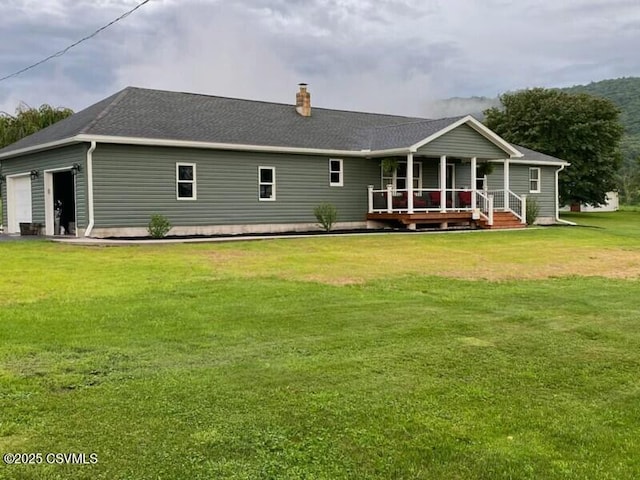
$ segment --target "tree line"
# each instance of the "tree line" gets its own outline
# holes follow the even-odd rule
[[[625,129],[620,145],[622,156],[621,165],[616,175],[616,183],[622,202],[628,204],[640,204],[640,77],[627,77],[626,78],[610,79],[563,89],[566,93],[586,93],[608,99],[620,109],[620,120]]]
[[[33,108],[23,103],[18,106],[14,115],[11,115],[5,112],[0,112],[0,149],[15,142],[73,114],[72,109],[61,107],[54,107],[44,104],[37,108]]]
[[[620,110],[609,100],[584,93],[573,94],[553,89],[535,88],[516,92],[503,94],[500,98],[501,107],[494,107],[485,111],[485,124],[509,142],[539,151],[572,163],[570,167],[561,172],[559,179],[559,192],[561,205],[578,204],[596,205],[605,204],[607,192],[617,189],[619,172],[622,164],[621,143],[624,129],[620,122]]]

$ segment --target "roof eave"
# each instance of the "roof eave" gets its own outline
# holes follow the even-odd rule
[[[369,156],[371,152],[362,150],[323,149],[315,148],[293,147],[242,144],[211,142],[194,141],[130,137],[108,136],[81,134],[74,137],[79,141],[95,141],[101,143],[135,145],[169,147],[221,150],[250,151],[259,152],[326,155],[363,156]]]
[[[572,165],[568,162],[560,160],[556,161],[548,160],[531,160],[520,158],[515,159],[511,159],[509,163],[516,164],[536,165],[547,166],[569,166]]]
[[[81,142],[83,140],[78,140],[76,136],[42,144],[36,145],[31,147],[27,147],[15,150],[0,154],[0,160],[10,158],[27,154],[35,153],[56,148]]]
[[[468,118],[477,123],[473,117],[466,117],[453,123],[449,126],[415,145],[390,149],[376,150],[351,150],[272,146],[178,140],[132,137],[128,137],[82,134],[56,141],[16,150],[0,155],[0,160],[38,152],[72,144],[93,141],[100,143],[132,145],[205,149],[276,153],[365,157],[371,158],[415,153],[417,149],[460,125],[467,122]],[[512,148],[511,157],[518,158],[524,156],[507,143],[504,149]],[[499,140],[504,141],[488,131]],[[553,163],[558,165],[563,163]]]

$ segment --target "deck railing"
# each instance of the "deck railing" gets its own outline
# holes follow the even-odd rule
[[[508,192],[509,197],[509,201],[508,210],[512,212],[516,216],[520,219],[521,223],[526,224],[526,203],[527,199],[526,195],[519,196],[510,190]]]
[[[507,190],[507,195],[505,195],[505,189],[499,190],[492,190],[485,192],[488,194],[493,196],[494,200],[494,207],[496,210],[509,211],[519,219],[522,223],[526,223],[526,195],[519,196],[510,190]]]
[[[493,213],[495,208],[494,203],[494,196],[486,191],[476,191],[476,205],[479,212],[480,218],[484,219],[489,226],[493,225]]]
[[[468,189],[445,189],[445,195],[444,202],[442,202],[442,191],[437,188],[432,188],[426,189],[413,189],[413,212],[417,213],[426,212],[451,212],[472,211],[472,198],[473,192]],[[384,189],[374,189],[371,185],[368,189],[368,209],[369,213],[404,213],[408,212],[408,189],[395,189],[390,185]]]

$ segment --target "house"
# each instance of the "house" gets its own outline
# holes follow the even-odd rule
[[[613,212],[619,210],[619,196],[618,192],[614,191],[606,192],[605,203],[601,205],[595,206],[584,204],[578,204],[566,205],[561,207],[560,211],[592,212]]]
[[[411,229],[424,225],[450,226],[459,224],[486,227],[523,225],[527,199],[535,199],[540,207],[539,223],[555,223],[558,218],[558,172],[569,165],[564,161],[510,144],[470,116],[432,120],[421,118],[314,108],[306,85],[301,83],[296,96],[296,106],[256,101],[128,87],[70,117],[0,150],[0,176],[2,180],[3,218],[7,233],[19,233],[21,224],[34,226],[47,236],[65,232],[88,237],[147,236],[146,226],[154,213],[165,215],[173,226],[170,235],[202,235],[316,230],[314,207],[327,201],[338,207],[338,228],[362,228],[399,224]]]

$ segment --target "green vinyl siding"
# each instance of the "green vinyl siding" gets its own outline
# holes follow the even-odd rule
[[[366,220],[367,204],[367,186],[379,184],[380,173],[379,160],[343,157],[344,187],[329,186],[329,156],[315,156],[136,146],[99,144],[93,155],[95,228],[122,227],[145,227],[153,213],[165,215],[174,226],[315,223],[313,209],[322,202],[332,202],[337,208],[339,222],[360,222]],[[196,164],[197,200],[177,200],[176,195],[176,163]],[[258,188],[258,167],[275,167],[276,201],[259,201]]]
[[[526,195],[528,199],[535,199],[540,207],[539,217],[555,217],[556,211],[556,197],[555,172],[560,167],[544,166],[539,166],[540,172],[541,189],[540,193],[530,193],[529,188],[529,171],[530,165],[511,164],[509,169],[510,171],[510,190],[519,196]],[[488,176],[488,190],[502,190],[504,187],[504,173],[502,164],[495,164],[494,170],[492,174]]]
[[[417,150],[418,155],[436,156],[445,155],[453,157],[460,157],[467,158],[476,157],[480,159],[502,159],[509,156],[506,152],[472,128],[465,124],[463,124],[430,142]]]
[[[32,221],[45,224],[44,174],[44,170],[49,170],[70,168],[75,163],[81,164],[81,171],[76,177],[76,208],[77,228],[85,228],[87,224],[86,214],[87,208],[86,183],[85,179],[86,171],[85,163],[86,159],[87,143],[70,146],[26,155],[15,158],[4,159],[0,161],[3,175],[7,176],[17,174],[25,173],[35,170],[39,170],[39,176],[31,181],[32,203]],[[3,224],[7,222],[7,208],[6,185],[2,184]]]
[[[459,161],[449,162],[455,164],[455,189],[472,189],[471,180],[471,163],[467,161],[468,162],[463,163]]]
[[[415,162],[422,163],[422,184],[424,189],[434,189],[439,188],[439,182],[440,160],[435,158],[424,158],[422,159],[416,159]],[[446,163],[455,165],[455,189],[472,188],[471,183],[471,166],[470,162],[462,162],[459,160],[450,159]]]

